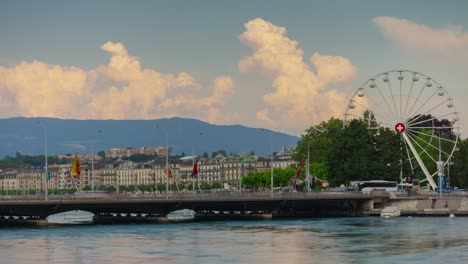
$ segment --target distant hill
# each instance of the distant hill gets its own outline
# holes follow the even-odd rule
[[[260,155],[267,155],[270,151],[270,143],[274,152],[278,152],[282,146],[291,147],[297,145],[298,137],[265,129],[251,128],[239,125],[214,125],[194,119],[176,118],[149,120],[70,120],[50,118],[9,118],[0,120],[0,157],[7,156],[13,156],[18,152],[23,154],[36,155],[44,153],[44,127],[47,127],[48,154],[90,153],[92,144],[95,152],[106,149],[113,148],[171,146],[174,153],[179,154],[183,152],[188,155],[206,152],[210,155],[215,151],[223,149],[228,153],[254,152]]]

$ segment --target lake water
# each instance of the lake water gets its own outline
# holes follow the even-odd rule
[[[270,263],[401,263],[468,263],[468,218],[410,218],[404,217],[389,219],[373,217],[363,218],[325,218],[315,219],[240,221],[129,225],[103,225],[63,226],[36,228],[18,228],[8,227],[0,228],[0,263],[204,263]]]

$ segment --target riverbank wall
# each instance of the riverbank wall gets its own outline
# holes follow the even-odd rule
[[[442,196],[432,195],[425,195],[403,196],[391,195],[387,198],[371,207],[369,211],[369,215],[380,215],[381,211],[387,206],[395,206],[399,208],[402,216],[447,216],[451,215],[456,216],[468,216],[468,197],[462,196],[454,196],[446,195]]]

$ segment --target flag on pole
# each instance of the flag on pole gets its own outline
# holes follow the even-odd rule
[[[51,174],[49,170],[47,170],[47,180],[48,182],[51,178]]]
[[[192,172],[191,177],[194,178],[198,177],[198,170],[197,168],[198,160],[199,159],[195,160],[194,166]]]
[[[294,183],[297,184],[299,184],[300,182],[298,183],[298,179],[300,175],[301,170],[304,165],[304,158],[300,163],[299,167],[296,172],[296,175]]]
[[[169,167],[168,172],[168,177],[173,180],[173,184],[176,185],[177,185],[176,179],[175,178],[173,174],[171,169]]]
[[[174,185],[176,186],[178,191],[180,192],[177,182],[170,168],[169,169],[169,178],[172,178],[173,180]]]
[[[73,182],[73,178],[71,173],[71,169],[68,173],[68,175],[70,182]]]
[[[73,178],[76,177],[76,179],[80,179],[80,167],[79,160],[77,155],[76,154],[72,165],[72,166],[70,170],[70,174],[69,176],[71,181],[73,181]]]

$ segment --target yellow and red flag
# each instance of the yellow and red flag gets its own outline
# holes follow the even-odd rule
[[[77,155],[75,155],[74,160],[72,166],[70,170],[70,180],[73,180],[73,178],[76,174],[76,179],[79,179],[80,177],[80,167],[79,160]]]
[[[169,167],[168,169],[168,176],[171,180],[172,177],[173,183],[175,185],[177,185],[177,183],[171,169]]]

